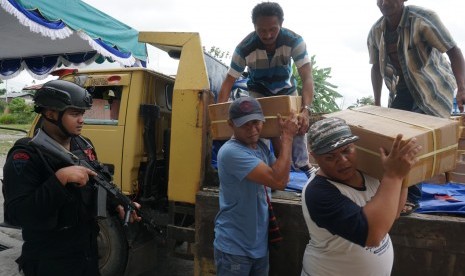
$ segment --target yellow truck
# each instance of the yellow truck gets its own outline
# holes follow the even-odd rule
[[[126,233],[115,217],[101,221],[102,230],[99,239],[101,275],[119,275],[122,271],[127,275],[136,275],[146,269],[145,264],[153,264],[159,242],[167,242],[176,256],[195,259],[193,275],[216,275],[213,259],[214,218],[218,209],[218,177],[211,165],[212,141],[209,128],[208,105],[213,103],[228,69],[225,65],[203,52],[200,38],[198,33],[142,32],[139,36],[139,41],[148,43],[165,51],[172,57],[179,60],[178,70],[175,77],[140,68],[128,68],[105,70],[73,70],[63,71],[62,79],[75,82],[89,89],[93,96],[93,107],[85,116],[83,135],[90,138],[95,145],[100,161],[108,166],[113,175],[114,182],[123,193],[141,204],[146,219],[162,230],[158,234],[134,224]],[[465,222],[460,218],[419,215],[414,215],[397,222],[391,234],[394,243],[396,259],[393,275],[465,275]],[[284,240],[280,249],[272,249],[270,253],[271,275],[300,275],[302,255],[309,236],[301,212],[300,194],[293,192],[274,192],[273,197],[274,208],[279,221]],[[188,244],[186,251],[178,252],[175,246],[184,242]],[[36,122],[35,127],[41,124]]]
[[[167,242],[173,249],[182,242],[195,245],[195,208],[196,196],[208,172],[214,173],[207,165],[209,147],[207,105],[214,102],[214,91],[219,89],[228,67],[202,51],[199,34],[195,33],[140,33],[140,41],[147,41],[164,50],[172,57],[179,60],[178,70],[176,78],[142,68],[126,68],[103,70],[84,70],[66,69],[55,72],[62,79],[77,83],[89,90],[93,97],[93,108],[86,112],[83,135],[90,138],[95,146],[100,161],[108,167],[113,176],[113,181],[123,193],[141,204],[144,218],[162,230],[158,233],[146,231],[143,226],[131,226],[129,231],[123,231],[116,218],[111,218],[100,221],[101,231],[99,238],[100,264],[102,275],[118,275],[126,270],[126,275],[136,275],[154,262],[158,242]],[[194,258],[190,245],[187,252],[173,252],[179,257]],[[40,118],[37,117],[32,130],[40,126]]]

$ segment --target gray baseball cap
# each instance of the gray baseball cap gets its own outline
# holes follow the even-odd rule
[[[246,123],[253,120],[265,121],[262,109],[260,104],[255,98],[251,97],[240,97],[232,102],[229,109],[229,117],[232,121],[236,127],[240,127]]]

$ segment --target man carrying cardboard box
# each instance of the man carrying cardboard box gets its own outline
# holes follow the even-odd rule
[[[313,180],[302,189],[302,210],[309,232],[310,240],[305,250],[303,261],[302,275],[390,275],[393,263],[393,247],[388,233],[404,205],[408,189],[402,186],[403,179],[417,161],[417,155],[421,148],[414,138],[402,143],[402,134],[397,135],[389,151],[383,148],[379,150],[385,173],[380,181],[357,170],[357,154],[354,143],[360,138],[352,134],[350,127],[341,118],[331,117],[316,122],[310,127],[309,140],[311,154],[319,165],[319,170]]]
[[[241,97],[230,104],[228,125],[233,129],[233,137],[222,146],[218,154],[218,171],[220,183],[219,202],[220,209],[215,219],[214,256],[218,275],[268,275],[268,248],[269,206],[267,201],[272,189],[284,190],[289,180],[290,173],[289,169],[292,143],[294,137],[298,131],[297,119],[294,112],[287,119],[279,118],[279,123],[281,131],[281,151],[277,159],[259,137],[265,120],[260,104],[254,97]]]
[[[280,95],[290,95],[297,96],[296,83],[292,76],[291,57],[295,63],[302,81],[302,105],[298,119],[300,125],[299,135],[294,138],[292,155],[294,167],[306,173],[307,177],[311,177],[315,170],[309,162],[307,152],[306,135],[309,125],[310,107],[313,100],[314,91],[310,60],[308,56],[305,43],[301,36],[288,29],[282,28],[284,14],[280,4],[272,2],[263,2],[256,5],[252,11],[252,21],[256,30],[246,36],[236,48],[232,57],[231,66],[227,76],[222,85],[218,98],[218,104],[227,101],[232,87],[235,81],[247,67],[249,75],[247,84],[249,95],[256,98]],[[279,137],[271,139],[275,152],[279,152]]]
[[[369,33],[367,41],[370,59],[372,66],[371,74],[375,103],[378,107],[381,102],[382,79],[389,90],[389,107],[445,118],[449,117],[452,110],[454,93],[456,92],[456,99],[459,110],[463,112],[463,104],[465,104],[465,62],[462,52],[435,12],[421,7],[403,5],[408,0],[378,0],[377,4],[383,16],[373,25]],[[418,207],[418,202],[421,197],[420,184],[409,188],[408,200],[403,213],[408,214]],[[446,53],[449,58],[450,63],[443,54]]]

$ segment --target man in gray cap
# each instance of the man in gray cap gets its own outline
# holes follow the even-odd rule
[[[402,134],[397,135],[390,150],[380,148],[380,156],[384,169],[384,174],[381,181],[356,170],[357,158],[354,143],[360,138],[352,134],[349,126],[342,119],[334,117],[318,121],[311,126],[308,138],[312,155],[320,167],[313,180],[304,187],[302,194],[302,207],[310,238],[303,257],[303,266],[301,275],[390,275],[393,263],[393,249],[388,232],[404,206],[407,194],[407,188],[402,187],[402,180],[417,161],[416,155],[421,148],[415,138],[402,142]]]
[[[270,188],[282,190],[286,187],[289,180],[291,161],[291,153],[293,138],[298,133],[299,127],[294,113],[286,119],[280,118],[279,123],[281,130],[281,150],[277,159],[259,138],[265,119],[260,104],[254,97],[243,97],[232,102],[229,111],[229,125],[233,130],[233,137],[220,148],[218,155],[218,169],[220,184],[219,204],[220,208],[215,220],[215,238],[214,242],[215,254],[215,261],[218,275],[268,275],[269,266],[268,259],[268,227],[269,219],[267,198],[270,194]]]

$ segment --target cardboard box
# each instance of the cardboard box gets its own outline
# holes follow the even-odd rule
[[[450,117],[450,119],[455,120],[459,123],[459,137],[461,138],[465,138],[465,130],[464,132],[465,126],[465,115],[463,114],[459,115],[455,115]],[[460,150],[460,146],[459,144],[459,148]]]
[[[280,130],[277,117],[278,113],[285,117],[290,115],[291,109],[296,113],[300,112],[301,102],[301,96],[274,96],[270,97],[265,97],[257,99],[261,105],[265,118],[265,122],[260,136],[264,138],[276,137],[280,137]],[[233,132],[227,122],[229,115],[229,107],[232,102],[225,102],[227,103],[213,104],[209,105],[208,108],[210,119],[210,126],[212,138],[216,140],[227,140],[232,136]]]
[[[461,173],[465,175],[465,162],[459,160],[456,163],[456,165],[455,169],[451,172]]]
[[[450,178],[449,174],[451,173],[449,172],[445,173],[443,173],[436,175],[433,177],[424,181],[425,183],[436,184],[440,185],[445,184],[449,182],[448,179]]]
[[[458,153],[457,162],[465,162],[465,152],[463,150],[459,150],[457,151]]]
[[[383,147],[389,151],[395,138],[399,133],[403,134],[403,140],[407,140],[416,136],[418,144],[422,145],[422,149],[418,154],[419,160],[404,180],[404,186],[410,186],[431,178],[438,174],[454,170],[456,165],[458,141],[458,122],[453,120],[441,118],[400,110],[375,106],[364,106],[350,110],[346,110],[324,115],[324,117],[339,117],[345,120],[349,124],[354,135],[360,136],[360,140],[355,143],[357,149],[358,161],[357,165],[360,170],[368,174],[381,179],[383,172],[383,168],[380,160],[379,147]]]
[[[86,111],[84,117],[87,118],[101,120],[110,120],[111,115],[110,106],[107,100],[99,99],[93,99],[92,105],[91,109]]]
[[[452,115],[449,119],[456,120],[458,121],[460,126],[465,126],[465,114],[461,114],[457,115]]]
[[[464,184],[465,182],[465,174],[463,173],[454,172],[450,172],[449,174],[449,178],[448,182],[456,183],[460,184]]]

